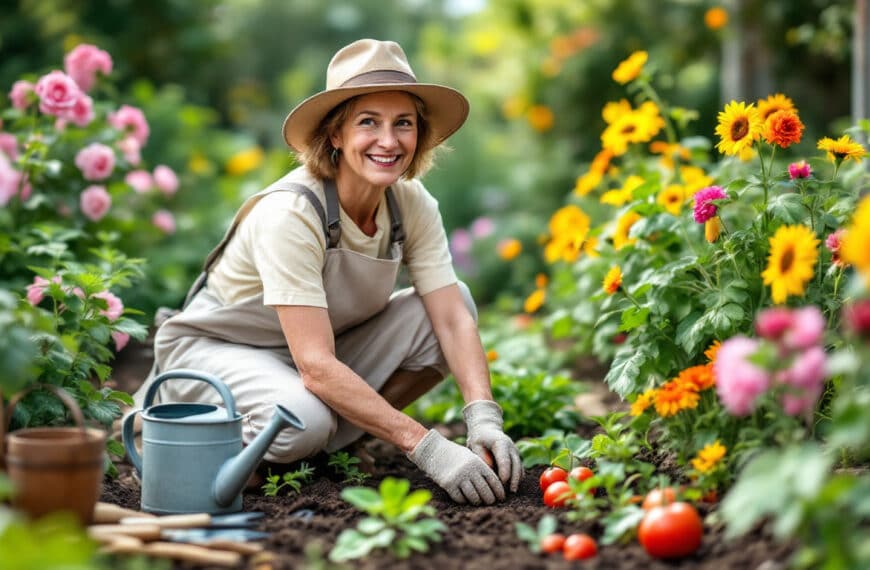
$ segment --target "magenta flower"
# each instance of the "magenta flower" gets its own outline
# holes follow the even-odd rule
[[[30,105],[31,99],[31,93],[34,93],[35,86],[31,82],[24,80],[17,80],[13,85],[8,95],[13,107],[23,111]]]
[[[35,87],[35,91],[40,100],[40,111],[45,114],[62,116],[68,111],[72,109],[78,99],[82,96],[82,92],[74,80],[63,72],[55,70],[45,75],[39,79]]]
[[[123,132],[131,132],[132,136],[136,138],[142,148],[144,147],[150,134],[150,129],[143,112],[138,108],[127,105],[122,105],[117,111],[108,115],[107,120],[112,127]]]
[[[798,162],[792,163],[788,166],[788,171],[790,179],[801,179],[808,178],[811,173],[811,167],[806,161],[802,160]]]
[[[78,152],[75,158],[75,164],[81,171],[85,180],[96,181],[103,180],[111,175],[115,165],[115,156],[113,150],[108,146],[98,143],[92,143]]]
[[[156,187],[162,192],[167,195],[173,195],[177,190],[179,186],[179,181],[177,176],[172,169],[165,165],[158,165],[153,172],[153,177]]]
[[[698,191],[694,196],[694,219],[699,224],[704,223],[717,215],[718,207],[710,202],[713,200],[724,199],[728,197],[726,192],[720,186],[711,186]]]
[[[756,334],[761,337],[769,340],[778,341],[793,325],[793,319],[792,312],[786,308],[775,307],[767,309],[759,313],[756,318],[755,325]]]
[[[112,201],[111,197],[103,186],[93,185],[85,189],[80,196],[80,208],[82,212],[86,217],[95,222],[100,220],[105,216],[111,206]]]
[[[64,66],[67,73],[85,93],[91,89],[96,79],[97,72],[107,75],[111,73],[113,66],[112,58],[106,51],[102,50],[91,44],[79,44],[64,57]]]
[[[105,290],[98,293],[93,294],[92,297],[105,300],[107,304],[107,309],[100,309],[99,312],[111,321],[117,320],[122,315],[124,308],[123,301],[108,290]]]
[[[755,406],[757,400],[768,388],[770,381],[768,373],[748,360],[758,349],[759,341],[740,336],[725,341],[719,349],[714,366],[717,393],[724,406],[729,413],[736,416],[743,416],[751,413]]]
[[[847,305],[843,309],[843,319],[846,329],[860,336],[866,337],[870,337],[870,299],[859,300]]]
[[[815,346],[805,351],[797,354],[791,365],[785,372],[782,378],[783,382],[796,388],[810,390],[815,390],[820,388],[826,376],[826,356],[822,347]]]

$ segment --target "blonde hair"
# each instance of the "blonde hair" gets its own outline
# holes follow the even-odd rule
[[[348,117],[352,104],[361,96],[356,96],[340,104],[331,110],[324,118],[312,136],[307,149],[298,155],[298,159],[305,165],[313,176],[320,179],[334,179],[337,173],[337,165],[332,162],[331,157],[334,150],[330,138],[341,128]],[[424,102],[415,95],[408,93],[413,99],[417,112],[417,144],[415,153],[407,170],[403,173],[402,178],[410,180],[426,173],[433,166],[435,150],[432,130],[428,121]]]

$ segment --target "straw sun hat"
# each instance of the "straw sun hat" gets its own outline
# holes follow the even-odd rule
[[[424,102],[433,134],[433,146],[437,145],[454,133],[466,120],[469,110],[468,100],[456,90],[442,85],[418,83],[401,47],[396,42],[361,39],[339,50],[328,65],[325,90],[306,99],[289,113],[283,125],[283,132],[286,143],[298,152],[305,151],[312,137],[326,115],[339,104],[358,95],[386,91],[403,91],[416,95]]]

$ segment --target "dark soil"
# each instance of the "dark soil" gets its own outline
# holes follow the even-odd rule
[[[528,470],[517,494],[511,494],[505,502],[494,506],[476,507],[457,505],[394,447],[380,441],[371,441],[365,448],[375,459],[374,475],[366,484],[375,486],[387,476],[409,479],[413,489],[423,488],[431,490],[438,518],[447,526],[442,542],[434,544],[428,554],[416,554],[403,561],[386,554],[373,555],[349,566],[364,569],[533,569],[588,568],[605,569],[720,569],[777,570],[784,567],[795,545],[778,545],[764,528],[731,543],[726,544],[720,524],[706,524],[702,546],[693,556],[672,563],[650,558],[634,540],[626,545],[599,546],[598,557],[584,562],[567,562],[558,555],[546,556],[532,553],[516,535],[515,522],[521,522],[534,526],[545,514],[558,514],[561,533],[585,532],[598,539],[603,529],[596,523],[567,523],[564,511],[554,511],[543,506],[538,481],[542,467]],[[262,511],[267,515],[257,528],[272,534],[265,544],[267,552],[247,562],[239,568],[276,569],[324,568],[306,556],[306,549],[319,544],[321,556],[325,556],[342,530],[356,525],[362,514],[340,498],[343,485],[321,456],[310,460],[316,470],[315,480],[296,495],[265,498],[258,489],[244,494],[245,511]],[[139,488],[128,467],[122,465],[119,479],[105,481],[102,500],[133,508],[139,508]],[[117,363],[115,379],[121,389],[132,390],[137,377],[140,383],[150,363],[134,345]],[[309,521],[291,516],[302,508],[315,512]],[[191,568],[184,564],[175,568]]]

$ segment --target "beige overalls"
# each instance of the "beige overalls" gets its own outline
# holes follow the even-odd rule
[[[243,439],[247,444],[267,425],[278,402],[294,412],[306,425],[305,431],[290,429],[280,432],[264,458],[274,462],[291,462],[322,450],[335,451],[358,439],[364,432],[340,417],[305,387],[292,359],[275,309],[263,304],[263,293],[233,304],[222,304],[209,290],[204,280],[241,222],[261,197],[274,192],[300,192],[312,203],[322,220],[327,246],[322,276],[331,324],[335,337],[336,357],[378,391],[398,369],[416,371],[431,367],[445,377],[449,371],[421,299],[411,287],[393,293],[402,257],[404,234],[400,212],[390,189],[386,193],[391,222],[390,259],[374,258],[337,246],[340,236],[339,205],[334,182],[325,181],[326,213],[314,192],[301,184],[282,184],[278,182],[244,202],[223,240],[208,257],[202,277],[191,289],[184,311],[166,321],[157,332],[155,342],[155,369],[133,398],[139,408],[155,372],[181,368],[195,369],[215,374],[227,384],[236,400],[237,409],[244,415]],[[191,401],[220,404],[220,397],[207,383],[178,380],[164,383],[159,392],[160,401]],[[459,283],[470,312],[476,318],[476,308],[466,287]]]

